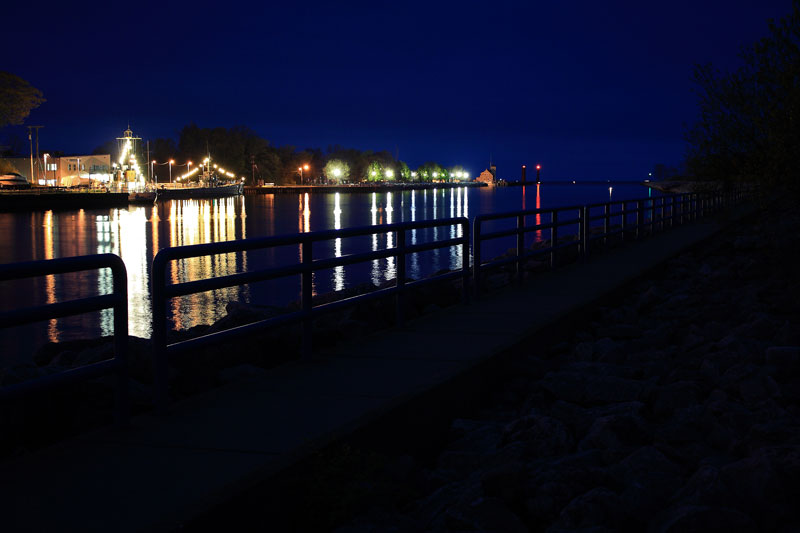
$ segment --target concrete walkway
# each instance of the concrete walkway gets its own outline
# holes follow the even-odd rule
[[[710,219],[677,228],[592,258],[587,262],[540,275],[520,287],[515,285],[472,304],[448,308],[400,327],[337,347],[306,362],[293,363],[271,370],[263,377],[235,383],[175,405],[168,416],[137,416],[126,430],[105,429],[0,466],[0,507],[5,531],[136,531],[169,530],[314,451],[478,364],[503,352],[571,311],[591,303],[677,253],[713,235],[729,222]]]

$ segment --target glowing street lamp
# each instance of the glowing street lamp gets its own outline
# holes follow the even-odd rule
[[[169,162],[169,180],[171,184],[172,182],[171,170],[173,163],[174,165],[174,160],[170,159]]]
[[[309,170],[309,165],[307,164],[302,165],[304,166],[298,167],[298,170],[300,174],[301,180],[301,184],[304,184],[304,179],[303,174],[304,170],[307,171]]]
[[[337,168],[339,167],[333,169],[333,174],[336,178],[340,178],[342,176],[342,172],[341,168]]]
[[[385,172],[386,177],[390,179],[393,177],[394,173],[392,169],[387,169]]]
[[[541,165],[539,164],[536,165],[537,178],[536,179],[537,183],[540,183],[540,177]]]

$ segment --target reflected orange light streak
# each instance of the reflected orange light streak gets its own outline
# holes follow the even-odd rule
[[[541,209],[540,183],[536,183],[536,209]],[[540,229],[535,232],[537,242],[542,240],[542,230]],[[537,213],[535,219],[537,226],[542,224],[541,214]]]
[[[45,259],[53,259],[55,255],[54,248],[54,242],[53,211],[49,210],[45,212],[43,222],[43,233],[44,255]],[[46,303],[51,304],[56,302],[56,283],[54,275],[49,275],[45,277]],[[48,323],[48,338],[50,342],[58,342],[59,337],[57,323],[57,319],[51,319]]]

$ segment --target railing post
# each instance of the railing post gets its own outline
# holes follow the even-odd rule
[[[642,201],[637,199],[636,204],[636,218],[635,216],[636,224],[636,228],[635,235],[636,241],[640,239],[642,235],[642,227],[641,229],[642,221]]]
[[[120,259],[118,265],[112,268],[114,294],[116,301],[113,309],[114,325],[114,356],[116,367],[116,398],[115,423],[119,426],[127,425],[130,410],[129,401],[128,322],[127,274],[124,264]]]
[[[685,224],[690,219],[691,211],[691,195],[685,193],[681,195],[681,200],[680,221],[681,225]]]
[[[604,225],[603,229],[604,233],[603,242],[603,246],[607,246],[608,242],[608,238],[610,219],[610,204],[606,203],[604,206]]]
[[[516,260],[516,270],[518,282],[522,283],[524,271],[523,269],[525,252],[524,247],[524,239],[525,215],[518,215],[517,218]]]
[[[589,216],[589,210],[588,206],[584,206],[579,210],[580,228],[580,246],[582,259],[585,260],[588,256]]]
[[[155,402],[157,410],[162,413],[166,411],[169,401],[169,375],[166,344],[166,305],[164,293],[165,287],[165,273],[167,261],[163,252],[159,252],[154,259],[152,270],[152,337],[154,373]]]
[[[481,221],[480,216],[476,216],[473,223],[473,232],[472,237],[473,243],[472,247],[473,259],[473,281],[474,291],[476,299],[480,297],[481,271]]]
[[[312,315],[313,297],[312,288],[313,272],[312,267],[313,257],[312,243],[311,238],[307,236],[302,242],[302,262],[303,270],[301,276],[301,297],[303,317],[302,322],[302,336],[301,357],[310,357],[313,349],[313,319]]]
[[[626,220],[627,216],[626,209],[626,204],[627,202],[623,200],[621,203],[620,213],[621,219],[621,229],[620,234],[621,238],[621,242],[625,243],[626,233]]]
[[[397,290],[396,299],[396,322],[398,326],[404,326],[405,302],[406,264],[405,247],[405,230],[399,228],[396,233],[397,252],[396,257],[397,265],[396,286]]]
[[[650,234],[651,236],[655,234],[657,229],[656,210],[656,200],[652,199],[649,203],[650,203]]]
[[[673,195],[670,198],[670,228],[674,228],[676,224],[676,219],[677,215],[676,208],[676,201],[677,197]]]
[[[465,305],[469,302],[470,290],[469,285],[470,277],[469,248],[470,244],[469,231],[469,225],[468,221],[462,221],[461,223],[463,239],[462,248],[462,300]]]
[[[696,195],[695,204],[695,220],[701,219],[702,215],[702,196],[699,194]]]
[[[558,210],[553,210],[551,214],[551,243],[550,264],[550,268],[552,269],[556,268],[557,264],[558,230]]]

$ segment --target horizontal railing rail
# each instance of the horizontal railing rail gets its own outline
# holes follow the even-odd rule
[[[729,191],[716,193],[688,193],[548,209],[533,209],[476,216],[473,222],[473,285],[476,294],[480,294],[483,276],[487,270],[515,263],[517,280],[523,280],[525,265],[531,258],[545,254],[550,255],[550,268],[556,268],[559,250],[569,247],[577,247],[581,259],[586,261],[593,242],[600,241],[606,245],[612,237],[618,236],[620,241],[624,241],[632,235],[635,239],[706,216],[726,206],[739,203],[744,197],[744,191]],[[488,240],[516,236],[516,247],[513,255],[484,260],[484,243]],[[533,249],[525,249],[525,236],[532,232],[540,232],[550,230],[549,245]],[[486,223],[500,220],[515,220],[515,227],[490,232],[485,230]],[[577,226],[577,235],[571,240],[559,236],[559,229],[566,226]],[[530,222],[527,217],[537,216],[540,222]],[[576,213],[568,219],[563,218],[563,213]]]
[[[121,258],[113,254],[98,254],[0,265],[0,282],[8,282],[22,279],[109,268],[112,272],[113,282],[113,293],[0,312],[0,328],[4,329],[41,321],[113,308],[114,343],[113,358],[21,382],[0,387],[0,399],[9,399],[45,389],[111,374],[116,375],[114,416],[117,424],[125,424],[129,415],[128,342],[127,276],[125,265]]]
[[[396,296],[396,319],[399,324],[403,323],[406,290],[431,283],[452,279],[462,279],[462,295],[465,300],[469,298],[469,220],[464,217],[361,227],[203,244],[162,249],[153,261],[152,280],[153,341],[155,357],[156,404],[163,409],[168,403],[168,365],[171,357],[182,351],[204,347],[283,324],[302,322],[302,354],[309,355],[312,349],[313,319],[323,313],[371,299],[392,295]],[[229,287],[281,278],[295,275],[301,276],[301,306],[300,310],[187,340],[171,343],[167,343],[167,324],[166,301],[172,298]],[[296,244],[301,247],[301,259],[297,263],[178,283],[167,283],[166,268],[171,261],[204,256],[252,251]],[[386,258],[397,258],[395,285],[322,305],[313,305],[312,290],[312,275],[316,271]],[[454,246],[462,246],[461,269],[414,281],[407,280],[405,263],[407,255]],[[395,247],[329,258],[313,259],[314,243],[354,237],[395,233]],[[406,231],[453,226],[460,226],[461,236],[417,244],[406,244]]]
[[[577,225],[580,231],[584,214],[582,205],[548,209],[533,209],[510,212],[481,215],[476,216],[473,222],[473,283],[476,294],[480,294],[483,271],[512,263],[516,264],[516,274],[519,280],[523,278],[525,262],[532,257],[546,254],[550,254],[550,267],[555,268],[559,250],[574,246],[581,247],[581,242],[577,240],[559,242],[559,228]],[[515,255],[508,257],[493,258],[485,263],[483,259],[483,242],[509,236],[516,236]],[[542,231],[551,230],[550,246],[532,250],[525,250],[525,234]],[[515,220],[516,224],[513,228],[488,232],[484,232],[484,226],[488,221]],[[529,224],[526,217],[548,215],[550,221]],[[568,219],[563,214],[569,215]]]

